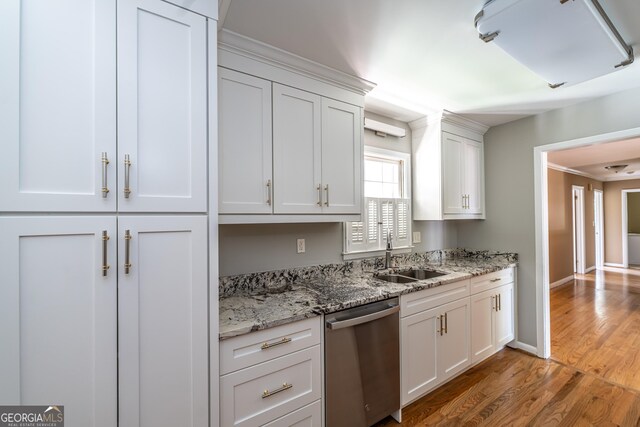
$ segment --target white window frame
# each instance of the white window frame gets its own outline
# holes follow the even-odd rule
[[[367,212],[370,207],[370,203],[377,204],[378,219],[381,220],[382,210],[382,205],[386,203],[394,203],[393,232],[393,253],[404,253],[411,252],[412,244],[411,184],[411,154],[377,147],[365,146],[364,157],[375,157],[403,162],[402,175],[402,198],[398,199],[378,198],[364,198],[362,223],[364,235],[367,236]],[[386,240],[382,235],[383,231],[378,231],[377,240],[372,242],[367,241],[366,237],[364,242],[356,243],[349,241],[352,234],[352,223],[346,222],[344,226],[343,258],[346,260],[370,257],[384,254],[385,250],[383,245]],[[398,204],[405,204],[408,217],[406,239],[398,240],[397,226]],[[364,167],[362,180],[364,189]]]

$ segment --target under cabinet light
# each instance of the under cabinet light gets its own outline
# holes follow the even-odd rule
[[[489,0],[476,17],[475,24],[482,40],[494,43],[508,54],[546,80],[551,88],[572,85],[610,73],[632,63],[634,59],[633,50],[622,38],[597,0]]]
[[[394,126],[367,118],[364,118],[364,128],[367,129],[372,130],[379,136],[383,136],[390,135],[402,138],[406,136],[406,129]]]

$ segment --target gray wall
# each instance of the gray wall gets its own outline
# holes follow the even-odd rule
[[[219,269],[222,276],[321,264],[342,262],[343,240],[343,230],[342,223],[324,223],[320,224],[271,224],[249,225],[219,225]],[[413,231],[421,231],[421,243],[417,244],[414,251],[418,252],[457,247],[457,224],[453,221],[413,221]],[[364,139],[365,145],[411,153],[411,133],[408,124],[370,113],[365,111],[365,117],[405,128],[408,134],[403,138],[388,136],[384,138],[378,137],[371,131],[365,130]],[[304,238],[306,242],[306,253],[296,254],[296,242],[297,238]]]
[[[519,253],[520,259],[518,274],[518,335],[520,341],[530,345],[537,345],[536,322],[535,237],[533,148],[537,146],[616,131],[640,127],[640,88],[638,88],[541,114],[491,128],[485,135],[486,221],[458,224],[458,245],[462,247],[513,251]]]

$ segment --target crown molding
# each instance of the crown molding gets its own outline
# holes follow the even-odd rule
[[[608,180],[577,170],[573,169],[560,165],[551,162],[547,162],[548,168],[562,172],[580,176],[592,179],[600,182],[604,182]]]
[[[464,117],[446,110],[442,111],[442,122],[449,123],[449,124],[464,128],[470,131],[484,135],[490,127]]]
[[[218,44],[219,49],[245,57],[326,83],[346,89],[361,95],[365,95],[377,85],[365,79],[342,72],[275,47],[223,28],[219,33]]]

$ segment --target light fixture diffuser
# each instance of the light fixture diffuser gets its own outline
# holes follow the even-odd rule
[[[490,0],[476,16],[476,27],[484,41],[494,43],[508,54],[547,81],[552,88],[576,84],[614,71],[632,63],[634,59],[632,48],[626,44],[607,16],[597,0]]]

